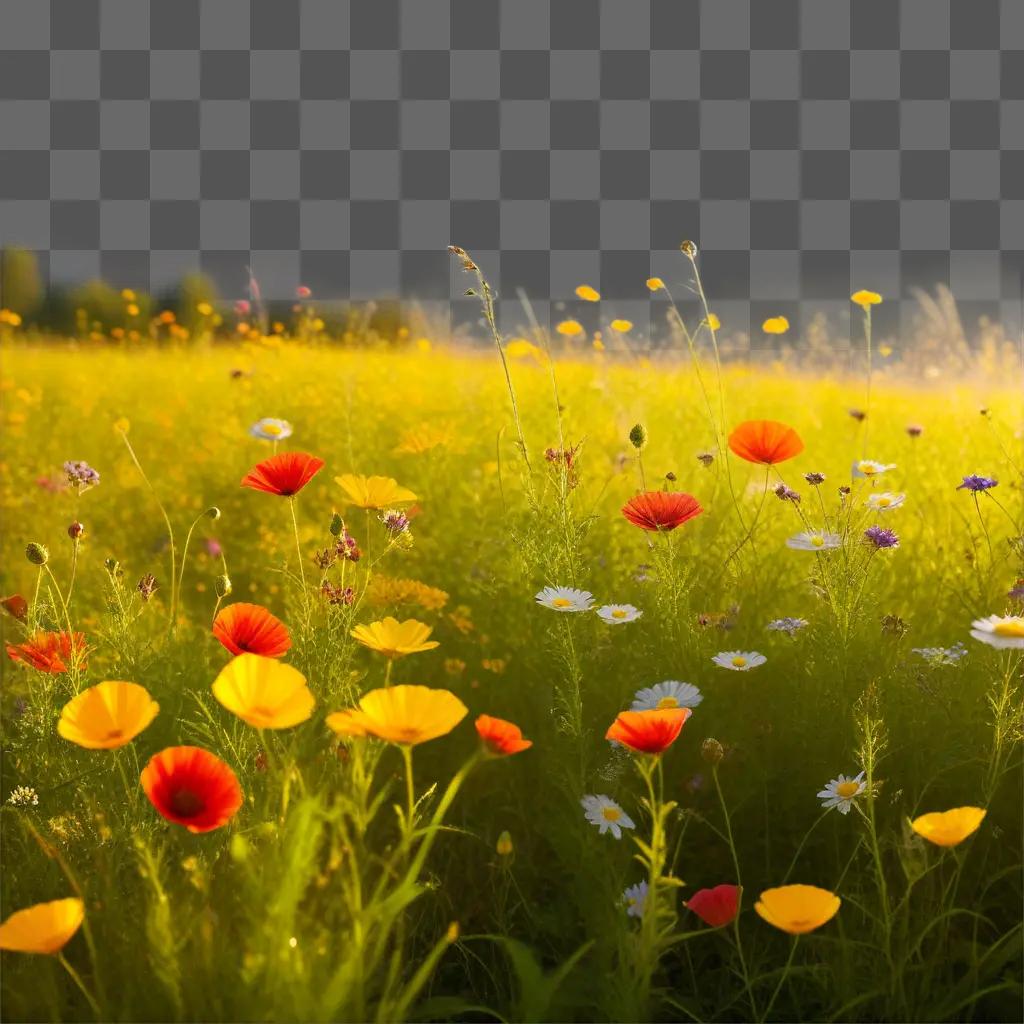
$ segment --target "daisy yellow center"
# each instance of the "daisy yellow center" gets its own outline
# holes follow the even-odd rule
[[[620,619],[627,617],[627,612],[622,609],[614,609],[611,614],[613,618]]]
[[[560,597],[553,599],[552,604],[554,607],[561,608],[569,607],[572,603],[569,599],[563,597]]]
[[[677,708],[679,705],[677,698],[673,696],[665,696],[659,700],[656,706],[657,709],[670,709]]]
[[[1020,638],[1024,638],[1024,618],[1016,617],[1002,622],[996,623],[993,628],[993,633],[998,636]]]
[[[876,504],[880,507],[887,507],[892,504],[892,499],[885,496],[881,496],[876,499]]]
[[[877,470],[875,466],[868,464],[862,463],[859,467],[860,472],[867,476],[875,474]]]
[[[747,658],[740,656],[736,656],[732,658],[731,663],[734,667],[741,668],[747,665]]]
[[[601,814],[604,819],[609,822],[617,822],[621,817],[622,813],[618,808],[612,807],[605,807],[601,809]]]
[[[824,538],[820,536],[815,536],[811,538],[811,544],[816,547],[822,547],[824,544]]]
[[[277,436],[282,432],[282,428],[276,424],[264,424],[263,429],[264,433]]]
[[[856,795],[859,789],[859,782],[851,781],[839,783],[836,787],[836,792],[838,796],[844,799],[848,799]]]

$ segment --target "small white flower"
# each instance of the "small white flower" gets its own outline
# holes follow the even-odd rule
[[[831,780],[822,791],[818,792],[817,797],[822,800],[822,807],[826,809],[837,808],[844,815],[849,813],[853,799],[865,791],[864,770],[854,777],[848,777],[842,774],[836,779]]]
[[[795,550],[813,551],[832,550],[841,546],[841,537],[837,534],[820,531],[807,531],[796,534],[786,540],[786,546]]]
[[[8,797],[7,802],[16,807],[39,806],[39,800],[37,791],[32,787],[20,785],[12,790]]]
[[[911,649],[913,653],[917,654],[934,666],[943,666],[956,665],[967,653],[966,647],[962,643],[958,642],[948,648],[936,647]]]
[[[639,918],[643,916],[648,889],[647,881],[642,881],[625,889],[622,895],[622,902],[625,907],[628,916]]]
[[[251,435],[262,440],[279,441],[289,438],[293,432],[293,426],[286,420],[273,418],[263,418],[251,426],[249,431]]]
[[[628,603],[624,605],[606,605],[596,610],[596,614],[604,621],[609,624],[622,624],[635,621],[641,617],[643,612]]]
[[[561,612],[583,612],[591,609],[594,602],[593,595],[589,592],[571,588],[547,586],[535,596],[535,600],[540,604],[550,609]]]
[[[906,495],[902,493],[886,492],[878,492],[870,494],[865,503],[870,510],[879,512],[884,511],[888,511],[900,507],[905,501]]]
[[[606,795],[594,795],[583,796],[581,803],[585,811],[585,817],[590,823],[598,826],[600,835],[610,831],[615,839],[621,839],[623,828],[631,829],[635,827],[634,823],[618,804]]]
[[[699,688],[687,682],[668,680],[636,691],[631,707],[631,711],[658,710],[680,708],[694,708],[702,702],[703,696]]]
[[[881,474],[896,468],[896,464],[887,464],[872,460],[866,459],[855,461],[852,466],[852,476],[858,478],[870,478]]]
[[[808,620],[797,617],[784,617],[769,622],[765,628],[769,631],[776,631],[785,632],[792,637],[798,631],[809,626]]]
[[[1024,649],[1024,616],[992,616],[972,622],[971,637],[997,649]]]
[[[757,651],[727,651],[718,653],[711,660],[720,667],[736,671],[747,671],[764,664],[768,659]]]

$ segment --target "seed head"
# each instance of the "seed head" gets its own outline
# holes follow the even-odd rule
[[[70,524],[67,530],[68,535],[71,539],[76,541],[82,538],[85,533],[85,528],[83,524],[76,520]]]
[[[708,737],[703,742],[701,749],[701,756],[704,761],[712,765],[716,765],[721,762],[724,756],[724,749],[721,743],[712,737]]]
[[[640,451],[646,446],[648,439],[648,435],[646,429],[641,423],[637,423],[631,429],[629,433],[629,438],[630,442],[636,450]]]
[[[692,260],[696,258],[698,251],[696,244],[690,240],[686,240],[681,243],[680,248],[682,253]]]
[[[26,547],[25,551],[28,561],[33,564],[41,567],[47,563],[49,556],[48,548],[43,544],[36,542],[30,542]]]
[[[220,574],[215,579],[215,592],[218,598],[222,598],[230,595],[233,589],[230,577],[226,574]]]

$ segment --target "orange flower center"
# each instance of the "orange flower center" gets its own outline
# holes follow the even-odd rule
[[[627,612],[622,609],[614,609],[611,614],[613,618],[620,619],[627,617]]]
[[[554,607],[561,608],[569,607],[572,603],[569,599],[563,597],[560,597],[553,599],[552,604]]]
[[[657,709],[670,709],[679,707],[679,701],[673,696],[665,696],[659,700],[656,706]]]
[[[622,812],[618,808],[612,807],[604,807],[601,812],[602,816],[606,821],[613,822],[618,821],[621,817]]]
[[[109,731],[106,735],[105,739],[109,740],[122,739],[124,734],[123,730],[119,728],[116,728]]]
[[[747,666],[747,659],[741,656],[736,656],[732,658],[731,663],[734,667],[741,668]]]
[[[848,781],[836,785],[836,791],[837,795],[844,799],[849,799],[856,795],[859,790],[859,783],[854,781]]]

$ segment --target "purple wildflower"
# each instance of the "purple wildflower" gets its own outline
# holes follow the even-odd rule
[[[826,478],[824,473],[817,472],[810,472],[805,474],[805,479],[811,486],[818,486],[823,483]]]
[[[986,492],[999,484],[996,479],[974,474],[963,477],[963,482],[955,489],[967,489],[973,493]]]
[[[409,527],[410,521],[406,514],[398,510],[389,510],[380,517],[380,518],[386,530],[393,535],[401,534],[407,531]]]
[[[781,482],[774,490],[775,495],[781,500],[787,500],[796,503],[800,503],[800,494],[796,491],[790,488]]]
[[[875,525],[868,528],[864,534],[865,539],[878,550],[899,547],[899,539],[894,530]]]
[[[82,491],[99,484],[100,474],[84,461],[78,460],[69,460],[64,462],[63,469],[68,483]]]
[[[222,546],[217,539],[211,537],[206,539],[205,544],[207,553],[212,557],[219,557],[222,553]]]

